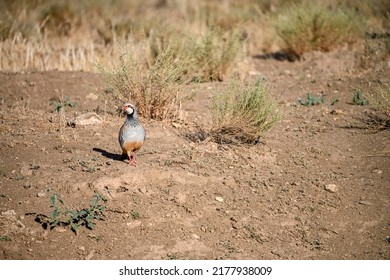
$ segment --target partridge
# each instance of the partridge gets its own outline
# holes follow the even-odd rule
[[[129,103],[125,103],[122,108],[123,112],[127,115],[124,123],[120,129],[119,134],[118,140],[120,145],[122,149],[122,158],[128,158],[130,165],[136,166],[136,154],[142,146],[145,139],[146,134],[144,129],[138,118],[138,114],[135,106]]]

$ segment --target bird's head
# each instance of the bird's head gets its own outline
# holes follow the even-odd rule
[[[136,109],[134,105],[130,103],[125,103],[122,108],[123,112],[127,114],[127,115],[131,115],[135,113],[133,112],[136,112]]]

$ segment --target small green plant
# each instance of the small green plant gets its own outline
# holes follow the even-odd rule
[[[66,107],[74,108],[75,107],[77,103],[73,101],[70,100],[72,99],[68,96],[64,96],[66,97],[59,99],[61,100],[53,100],[51,103],[51,104],[54,108],[54,111],[58,112],[63,111],[65,111]]]
[[[273,25],[278,35],[282,39],[286,51],[299,58],[306,52],[317,50],[322,51],[329,51],[345,43],[352,43],[356,38],[361,37],[362,24],[364,20],[351,10],[344,7],[339,7],[331,9],[325,4],[320,4],[314,1],[303,2],[291,4],[277,14],[277,17],[273,19]]]
[[[353,93],[353,95],[352,100],[353,104],[361,106],[368,105],[369,102],[368,101],[365,97],[363,91],[359,90],[355,90]]]
[[[11,241],[11,237],[10,237],[6,235],[2,235],[1,237],[0,235],[0,241]]]
[[[297,102],[299,105],[308,106],[308,107],[317,105],[322,104],[325,102],[324,96],[323,95],[315,96],[311,93],[308,93],[307,96],[306,100],[303,100],[300,98],[297,99]],[[338,101],[334,101],[333,100],[332,105],[337,102]]]
[[[178,258],[178,256],[174,253],[168,253],[167,255],[167,259],[170,260],[177,260]]]
[[[137,210],[132,210],[130,213],[130,214],[132,218],[132,219],[137,220],[141,218],[141,216],[140,212],[136,211]]]
[[[84,226],[89,229],[93,229],[96,224],[95,220],[103,220],[102,217],[104,216],[105,208],[104,204],[108,201],[105,197],[98,194],[94,195],[91,203],[89,208],[85,208],[80,210],[73,210],[66,207],[65,206],[63,201],[58,194],[55,194],[50,197],[50,208],[54,208],[53,209],[50,214],[50,217],[41,223],[48,224],[51,229],[57,226],[65,227],[70,226],[71,230],[77,234],[77,231],[80,226]]]
[[[229,143],[257,143],[261,133],[271,128],[277,121],[279,117],[276,107],[276,103],[271,96],[268,88],[266,87],[262,78],[254,79],[246,83],[234,77],[230,82],[226,90],[214,93],[212,100],[211,109],[213,120],[213,126],[211,134],[215,141]]]

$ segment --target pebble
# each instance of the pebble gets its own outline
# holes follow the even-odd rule
[[[39,192],[38,194],[37,192],[37,197],[42,197],[46,196],[46,192]]]
[[[60,233],[68,231],[67,230],[67,229],[62,227],[55,227],[55,230]]]
[[[383,172],[383,171],[379,169],[375,169],[371,172],[373,173],[382,174]]]
[[[18,220],[16,223],[19,227],[24,228],[26,227],[22,222]]]
[[[336,193],[338,190],[338,186],[334,184],[329,184],[325,185],[325,190],[332,193]]]
[[[215,196],[215,200],[219,202],[223,202],[225,200],[221,197],[217,196],[216,198]]]
[[[78,249],[82,251],[85,251],[85,247],[83,246],[79,246]]]
[[[95,252],[95,250],[91,250],[89,254],[85,257],[85,260],[89,260],[92,259],[93,256]]]
[[[195,239],[200,239],[200,236],[196,234],[192,234],[192,237]]]
[[[367,201],[359,201],[359,205],[360,204],[368,206],[372,206],[373,204],[371,202]]]
[[[33,174],[33,170],[31,169],[27,166],[28,167],[23,167],[20,172],[22,174],[20,175],[27,176],[31,176]]]
[[[86,99],[97,100],[98,99],[98,95],[97,95],[93,93],[89,93],[86,97]]]
[[[3,216],[15,216],[16,214],[16,212],[12,209],[10,210],[8,210],[1,213]]]
[[[139,192],[143,193],[141,194],[146,194],[147,192],[147,191],[146,187],[141,187],[137,190],[139,190]]]
[[[72,127],[94,125],[102,123],[103,120],[102,119],[100,116],[93,112],[90,112],[79,116],[72,120],[68,122],[68,125]]]
[[[141,225],[142,223],[141,221],[137,220],[130,222],[127,223],[128,228],[131,228],[132,229],[137,227]]]

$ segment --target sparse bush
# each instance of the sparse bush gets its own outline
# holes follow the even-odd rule
[[[390,83],[385,83],[387,84],[379,85],[377,86],[372,89],[371,94],[367,95],[368,100],[369,99],[370,103],[374,105],[374,107],[381,111],[383,111],[389,118],[390,116]]]
[[[215,141],[227,143],[256,143],[262,133],[272,127],[279,118],[276,108],[276,102],[271,98],[269,90],[265,85],[263,79],[252,80],[246,83],[234,78],[230,82],[226,90],[215,93],[212,100],[211,109],[213,120],[213,126],[211,134]]]
[[[161,51],[168,47],[172,49],[175,59],[180,60],[189,78],[197,82],[203,82],[223,80],[224,76],[228,74],[235,64],[242,48],[243,40],[238,30],[234,29],[229,31],[225,31],[218,27],[214,26],[207,26],[204,33],[199,35],[189,32],[175,30],[174,28],[167,26],[163,28],[152,29],[147,38],[148,53],[149,60],[153,62],[157,56],[161,53]]]
[[[339,7],[333,10],[322,4],[318,4],[313,1],[298,3],[289,5],[272,21],[278,35],[283,41],[285,50],[299,58],[306,52],[318,50],[321,51],[329,51],[345,43],[351,43],[361,36],[361,29],[364,19],[360,18],[353,11],[346,8]]]
[[[180,105],[182,100],[189,96],[189,94],[183,94],[181,90],[181,85],[187,82],[185,71],[186,68],[183,60],[176,59],[173,50],[168,47],[162,50],[151,64],[148,59],[147,49],[145,44],[141,44],[138,49],[134,47],[128,49],[128,51],[120,56],[119,62],[115,64],[113,68],[108,67],[98,66],[99,71],[102,73],[106,81],[107,87],[112,89],[112,95],[116,100],[125,101],[132,101],[137,107],[139,114],[145,117],[155,119],[164,119],[177,117],[180,109]]]
[[[388,66],[387,62],[390,57],[390,13],[383,18],[381,26],[376,26],[375,28],[371,28],[365,33],[363,54],[359,54],[358,64],[361,68],[366,69],[370,69],[376,71],[389,67]]]
[[[201,82],[210,81],[223,80],[224,75],[227,74],[234,64],[242,46],[242,41],[237,30],[235,30],[228,32],[224,32],[220,29],[216,27],[208,27],[204,35],[199,38],[192,38],[188,39],[186,51],[183,56],[189,60],[189,70],[194,79]]]

